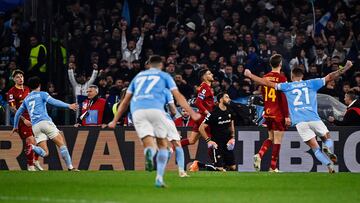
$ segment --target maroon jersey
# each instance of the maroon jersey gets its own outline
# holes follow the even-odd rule
[[[203,82],[198,89],[197,93],[198,92],[195,104],[199,110],[199,113],[206,116],[204,112],[207,110],[207,111],[211,112],[213,109],[215,105],[214,102],[214,95],[211,87],[207,84]]]
[[[17,110],[21,105],[23,102],[23,101],[30,92],[30,89],[27,87],[25,85],[23,89],[20,89],[14,86],[7,92],[7,98],[8,104],[12,107],[16,107]],[[22,115],[25,119],[30,120],[29,114],[26,110]]]
[[[261,89],[264,102],[264,116],[265,118],[269,118],[277,120],[282,120],[286,117],[289,117],[288,105],[287,102],[286,97],[283,93],[272,88],[266,86],[262,86]],[[270,81],[275,83],[279,83],[286,82],[286,77],[276,72],[270,72],[263,77],[267,79]]]

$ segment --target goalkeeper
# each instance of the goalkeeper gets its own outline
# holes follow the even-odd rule
[[[202,136],[206,141],[209,149],[209,155],[212,161],[215,170],[235,170],[236,168],[233,150],[235,144],[234,131],[234,118],[231,111],[230,112],[229,107],[231,100],[228,94],[224,93],[219,93],[216,98],[219,103],[211,113],[207,115],[203,123],[200,125],[199,130]],[[196,171],[200,168],[206,167],[209,171],[211,165],[201,163],[195,160],[188,170],[192,171]],[[210,126],[211,139],[208,135],[205,129],[208,126]]]

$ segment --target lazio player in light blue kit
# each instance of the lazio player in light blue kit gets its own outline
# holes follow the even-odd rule
[[[132,116],[135,129],[144,146],[145,164],[146,170],[151,171],[153,168],[153,158],[155,155],[157,147],[159,149],[156,157],[157,171],[155,182],[155,187],[166,187],[163,178],[168,158],[167,141],[167,137],[169,130],[166,126],[168,125],[168,121],[164,107],[166,103],[166,94],[164,93],[164,89],[169,89],[180,105],[187,111],[194,120],[198,120],[201,116],[193,111],[182,94],[179,92],[175,83],[171,76],[161,70],[163,67],[161,56],[152,56],[149,60],[149,64],[150,68],[137,74],[135,78],[131,82],[124,98],[120,104],[118,111],[113,120],[108,126],[111,128],[115,127],[118,120],[128,107],[130,103],[130,109]],[[157,146],[154,140],[154,136],[156,138]]]
[[[18,110],[15,115],[14,121],[13,132],[17,131],[20,115],[26,110],[29,112],[32,128],[36,142],[38,146],[31,145],[26,149],[26,153],[30,153],[33,151],[42,157],[47,157],[49,152],[47,145],[47,140],[50,139],[59,147],[61,155],[65,162],[67,166],[69,171],[80,171],[73,167],[71,158],[68,150],[59,131],[48,114],[46,108],[46,103],[59,107],[63,108],[67,108],[75,110],[79,107],[76,103],[72,104],[68,104],[61,101],[55,99],[51,97],[48,93],[40,91],[41,85],[41,81],[39,77],[33,77],[29,79],[29,86],[32,91],[26,98]]]
[[[168,128],[168,132],[167,139],[171,142],[175,149],[176,163],[177,161],[179,176],[182,177],[188,177],[187,173],[185,171],[185,167],[184,152],[180,142],[180,137],[179,133],[171,116],[176,114],[176,108],[173,97],[169,89],[164,89],[164,92],[166,96],[166,106],[167,110],[166,115],[168,119],[168,123],[166,127]]]
[[[328,167],[330,173],[335,173],[332,162],[337,163],[337,156],[329,150],[333,146],[333,142],[330,138],[330,134],[327,128],[320,118],[317,111],[317,91],[328,82],[335,79],[350,68],[353,64],[348,60],[344,68],[333,72],[324,77],[310,80],[302,81],[303,73],[301,69],[295,67],[292,71],[291,78],[293,82],[289,83],[274,83],[265,79],[260,78],[254,75],[247,69],[244,74],[251,79],[263,85],[271,87],[284,92],[287,99],[290,112],[290,118],[293,126],[296,126],[298,132],[303,140],[312,150],[319,161]],[[320,137],[324,144],[323,149],[325,153],[331,160],[327,159],[321,150],[316,140],[316,136]]]

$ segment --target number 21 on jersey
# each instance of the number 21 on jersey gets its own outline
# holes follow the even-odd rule
[[[270,88],[266,86],[263,86],[265,90],[265,96],[264,100],[267,101],[268,101],[270,98],[272,102],[275,102],[276,97],[276,93],[274,88]]]
[[[305,104],[310,104],[309,93],[308,88],[307,87],[300,89],[296,89],[292,90],[292,93],[297,95],[296,96],[294,100],[294,106],[296,106],[303,105],[304,103],[302,100],[302,96],[304,93],[305,98]]]

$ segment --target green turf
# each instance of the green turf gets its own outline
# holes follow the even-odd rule
[[[290,173],[272,174],[264,172],[260,173],[218,172],[204,172],[192,173],[190,178],[179,178],[175,172],[168,172],[165,178],[168,188],[160,189],[153,187],[155,173],[127,171],[116,172],[112,171],[82,171],[78,173],[73,172],[57,171],[37,172],[31,173],[23,171],[14,172],[8,171],[0,171],[0,202],[56,202],[93,203],[97,202],[108,203],[152,202],[157,203],[194,202],[217,202],[221,203],[228,202],[234,203],[243,202],[256,202],[293,203],[297,202],[306,203],[314,202],[318,203],[322,202],[326,203],[339,202],[347,203],[354,202],[360,202],[360,174],[348,173],[329,174],[325,173]]]

